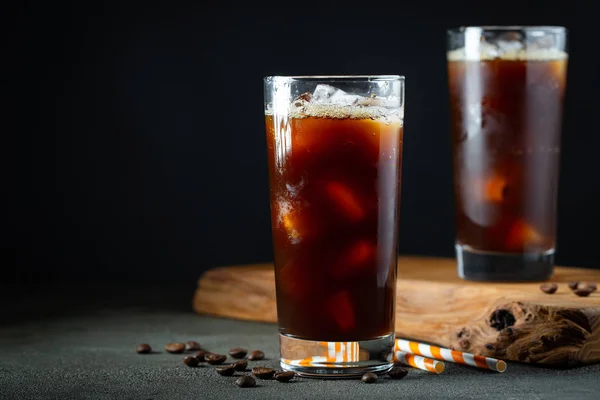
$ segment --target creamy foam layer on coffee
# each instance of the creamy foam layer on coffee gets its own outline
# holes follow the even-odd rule
[[[306,117],[321,118],[348,119],[371,119],[375,120],[382,119],[389,121],[402,121],[402,116],[400,115],[401,109],[391,109],[383,107],[363,106],[344,106],[324,104],[312,104],[308,103],[301,107],[293,107],[290,111],[289,116],[293,118],[308,118]]]
[[[471,49],[461,48],[447,52],[447,61],[484,61],[500,59],[500,60],[521,61],[551,61],[567,59],[568,57],[567,53],[561,50],[555,49],[521,49],[523,48],[504,50],[492,45],[482,46],[478,49]]]

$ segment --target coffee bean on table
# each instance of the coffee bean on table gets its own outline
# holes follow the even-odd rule
[[[186,350],[189,351],[198,351],[202,349],[201,345],[198,342],[194,341],[187,341],[186,344]]]
[[[259,350],[253,350],[248,357],[248,359],[253,361],[260,360],[264,359],[265,353]]]
[[[208,352],[204,350],[200,350],[200,351],[196,353],[194,357],[198,359],[199,362],[206,362],[205,357],[208,353]]]
[[[553,294],[557,291],[558,287],[555,283],[545,283],[541,285],[540,286],[540,290],[545,293],[548,294]]]
[[[207,353],[204,357],[207,362],[212,365],[216,365],[221,364],[226,360],[226,356],[224,355],[217,354],[211,353]]]
[[[271,379],[274,375],[275,371],[273,369],[265,367],[256,367],[252,368],[252,374],[256,377],[260,379]]]
[[[362,376],[361,380],[366,383],[373,383],[377,381],[377,375],[373,373],[369,372],[367,373],[366,373]]]
[[[198,366],[199,365],[199,361],[196,357],[192,356],[185,356],[183,360],[185,364],[189,367],[194,368]]]
[[[224,376],[231,376],[233,375],[235,371],[235,367],[232,365],[226,365],[228,366],[223,366],[217,367],[215,368],[218,374]]]
[[[408,374],[408,370],[404,368],[398,367],[394,367],[387,373],[390,378],[393,379],[398,379],[398,380],[403,378]]]
[[[256,386],[256,381],[253,377],[248,375],[244,375],[236,380],[236,385],[243,388],[247,388]]]
[[[177,342],[175,343],[169,343],[165,346],[165,350],[170,353],[174,354],[178,354],[182,353],[185,349],[185,345],[186,344]]]
[[[240,359],[246,356],[247,352],[247,350],[243,348],[237,347],[235,347],[229,350],[229,355],[234,358],[239,359]]]
[[[582,297],[586,297],[590,295],[593,291],[592,289],[586,288],[579,288],[574,291],[574,292],[577,296]]]
[[[568,283],[568,287],[572,290],[573,290],[573,291],[577,289],[579,282],[572,281]]]
[[[580,282],[577,287],[577,289],[589,289],[593,292],[597,290],[597,286],[595,282]]]
[[[281,372],[276,372],[274,375],[274,379],[275,379],[280,382],[288,382],[296,376],[295,372],[291,371],[279,371]]]
[[[246,369],[248,364],[247,360],[241,360],[237,361],[232,364],[237,371],[245,371]]]
[[[137,353],[140,354],[147,354],[151,353],[152,350],[150,345],[143,343],[145,344],[141,344],[137,345],[136,350]]]

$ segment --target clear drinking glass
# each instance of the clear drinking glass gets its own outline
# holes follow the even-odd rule
[[[448,69],[452,133],[452,144],[457,238],[456,247],[459,275],[464,279],[488,281],[518,281],[543,280],[552,276],[556,237],[556,211],[563,102],[566,84],[567,55],[566,48],[566,29],[562,27],[517,27],[464,27],[448,31]]]
[[[391,367],[394,342],[398,206],[401,173],[404,96],[404,78],[399,76],[311,76],[305,77],[265,77],[265,105],[271,208],[281,360],[281,368],[309,376],[340,377],[387,370]]]

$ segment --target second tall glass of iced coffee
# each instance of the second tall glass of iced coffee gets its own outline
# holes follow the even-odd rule
[[[566,30],[561,27],[466,27],[448,31],[448,70],[452,127],[452,144],[457,238],[456,247],[459,275],[465,279],[489,281],[522,281],[546,279],[552,275],[556,238],[556,215],[562,112],[566,83]]]

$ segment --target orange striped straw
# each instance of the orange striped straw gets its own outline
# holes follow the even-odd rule
[[[394,361],[398,363],[404,364],[416,368],[438,374],[442,373],[445,369],[445,364],[441,361],[434,360],[417,355],[401,351],[394,351]]]
[[[337,363],[347,363],[358,362],[360,359],[360,350],[358,342],[320,342],[320,346],[323,350],[322,355],[297,360],[287,359],[282,360],[285,364],[297,366],[306,366],[327,367]]]
[[[505,361],[487,357],[462,352],[401,339],[396,339],[395,351],[401,351],[430,358],[452,362],[490,370],[498,372],[504,372],[508,366]]]

